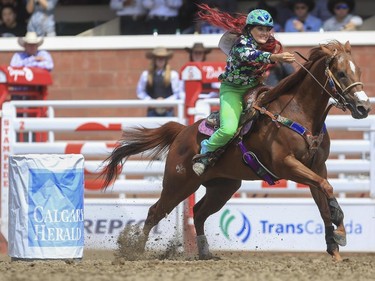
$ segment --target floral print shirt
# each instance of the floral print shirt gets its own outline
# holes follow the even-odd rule
[[[261,83],[263,79],[263,75],[266,69],[262,66],[273,63],[270,59],[272,53],[259,50],[257,42],[250,36],[241,35],[232,47],[228,56],[225,70],[226,71],[219,76],[219,81],[232,83],[238,85],[247,85],[251,87],[254,87]]]

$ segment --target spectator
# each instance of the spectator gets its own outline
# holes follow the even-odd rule
[[[119,17],[120,23],[120,35],[128,35],[147,34],[148,31],[145,25],[145,19],[147,11],[142,4],[142,0],[110,0],[110,8],[116,11],[117,16]]]
[[[147,18],[147,23],[149,27],[149,34],[155,33],[162,34],[174,34],[178,32],[179,26],[178,18],[179,10],[182,5],[182,0],[143,0],[141,1],[145,9],[149,10]]]
[[[161,47],[158,47],[153,50],[146,53],[146,57],[150,60],[150,66],[148,70],[143,71],[138,82],[137,89],[137,95],[139,99],[145,100],[149,100],[153,99],[157,100],[170,99],[184,99],[184,94],[181,90],[179,75],[177,71],[171,69],[168,63],[169,59],[173,56],[173,53],[165,48]],[[174,115],[173,108],[162,108],[158,107],[156,108],[150,107],[147,111],[147,116],[152,117],[169,117]]]
[[[290,9],[290,5],[289,1],[291,0],[279,0],[274,7],[276,8],[277,14],[277,18],[274,20],[282,26],[282,29],[283,31],[287,20],[293,16],[294,16],[294,14],[292,10]]]
[[[53,69],[54,65],[51,55],[46,51],[37,49],[43,44],[43,38],[37,36],[36,32],[27,32],[25,36],[18,38],[18,44],[25,49],[21,52],[16,52],[11,59],[10,66],[15,67],[38,67],[50,71]],[[12,95],[12,100],[26,100],[31,98],[25,95],[17,94]],[[27,91],[29,87],[14,87],[15,90],[23,91]],[[25,113],[17,113],[17,116],[29,116]],[[24,139],[28,139],[28,133],[23,133]]]
[[[323,23],[325,21],[332,16],[330,12],[327,7],[327,0],[316,0],[314,9],[311,11],[311,15],[312,15],[322,20]]]
[[[212,7],[216,7],[219,10],[223,12],[225,12],[232,15],[235,15],[237,11],[237,0],[203,0],[202,2],[207,4]]]
[[[0,7],[9,5],[13,6],[14,9],[17,16],[17,21],[22,25],[28,24],[27,23],[28,20],[30,15],[27,13],[24,0],[0,0]],[[24,33],[21,35],[20,36],[24,35]]]
[[[17,21],[17,15],[14,6],[10,5],[4,5],[3,7],[2,5],[0,12],[0,16],[2,24],[0,26],[0,36],[3,37],[18,37],[23,36],[26,32],[26,24],[22,24],[18,22]]]
[[[37,67],[45,69],[49,71],[53,69],[54,65],[53,60],[51,56],[47,51],[38,49],[43,43],[43,38],[37,36],[36,32],[27,32],[25,37],[20,37],[18,40],[19,45],[24,48],[24,51],[16,52],[11,59],[10,66],[17,67],[24,67],[22,66],[31,67]]]
[[[222,28],[218,26],[213,25],[206,21],[202,20],[198,20],[196,24],[196,33],[203,34],[221,34],[225,32],[225,29]],[[215,5],[210,5],[210,7],[218,11],[219,10],[217,6]],[[203,10],[202,12],[204,12]]]
[[[356,15],[350,14],[354,10],[355,4],[354,0],[330,0],[328,3],[328,7],[329,11],[334,15],[323,23],[323,27],[324,31],[352,31],[356,29],[363,24],[362,18]]]
[[[206,57],[212,50],[212,49],[204,47],[203,43],[196,43],[191,47],[193,48],[185,48],[185,49],[189,54],[189,61],[192,62],[202,62],[206,61]],[[203,84],[203,93],[199,95],[199,98],[209,98],[218,97],[219,88],[221,83],[219,82],[215,82],[213,83]]]
[[[182,34],[192,34],[198,31],[195,29],[196,23],[196,13],[198,9],[197,5],[201,3],[203,1],[199,0],[184,0],[182,5],[179,10],[179,26]]]
[[[237,1],[233,0],[185,0],[182,6],[179,11],[180,25],[183,34],[191,34],[195,33],[202,34],[217,34],[224,33],[224,29],[209,24],[196,18],[196,14],[199,10],[197,7],[197,5],[204,3],[219,10],[227,12],[231,14],[235,14],[237,10]]]
[[[54,10],[57,4],[58,0],[27,0],[26,9],[31,15],[27,28],[28,31],[36,32],[38,36],[56,36],[55,23],[54,14]]]
[[[203,43],[196,43],[190,48],[186,47],[185,49],[189,54],[189,61],[192,62],[201,62],[206,61],[206,55],[212,51],[212,49],[204,47]]]
[[[285,25],[285,32],[305,32],[320,31],[322,25],[322,21],[318,18],[309,13],[314,9],[314,0],[291,0],[290,7],[293,11],[295,15],[292,18],[288,19]]]

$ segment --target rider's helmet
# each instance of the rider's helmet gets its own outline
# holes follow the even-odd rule
[[[272,17],[268,11],[261,9],[254,9],[256,10],[252,10],[248,15],[246,21],[246,25],[249,25],[256,26],[254,25],[261,26],[273,27],[274,25]]]

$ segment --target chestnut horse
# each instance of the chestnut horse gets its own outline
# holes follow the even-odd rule
[[[331,41],[311,49],[308,60],[293,74],[281,81],[279,85],[268,91],[258,103],[262,109],[260,114],[249,134],[244,135],[243,142],[248,149],[255,153],[265,167],[280,179],[284,179],[308,185],[319,210],[325,226],[325,237],[328,253],[336,260],[341,260],[339,245],[344,246],[346,242],[346,234],[343,221],[344,215],[334,196],[333,188],[327,179],[326,161],[329,155],[330,139],[324,124],[327,115],[332,105],[330,98],[335,99],[335,105],[343,110],[349,109],[353,118],[359,119],[367,117],[371,107],[369,99],[364,92],[360,77],[361,73],[352,56],[349,42],[342,44],[336,41]],[[197,176],[192,169],[192,157],[199,152],[201,142],[206,136],[197,131],[202,119],[194,124],[187,126],[174,122],[169,122],[157,128],[138,127],[124,132],[123,139],[107,159],[102,174],[105,178],[104,189],[118,176],[119,168],[130,156],[149,151],[153,161],[168,151],[161,195],[159,199],[149,210],[143,229],[141,240],[143,247],[152,228],[181,202],[195,192],[202,184],[207,190],[202,199],[193,206],[197,245],[200,259],[208,259],[212,258],[204,231],[204,223],[209,216],[220,210],[240,187],[242,180],[259,180],[258,176],[242,161],[243,155],[235,140],[230,143],[215,165],[211,167],[201,176]],[[279,120],[288,120],[304,129],[297,131]]]

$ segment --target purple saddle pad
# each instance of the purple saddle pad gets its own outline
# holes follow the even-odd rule
[[[215,131],[215,129],[210,126],[207,126],[206,123],[206,119],[204,119],[199,125],[198,129],[200,133],[205,134],[203,135],[211,136]]]
[[[217,129],[207,125],[206,119],[205,119],[199,124],[198,129],[198,131],[203,134],[209,136],[211,136]],[[249,132],[250,128],[252,127],[253,121],[253,120],[245,124],[241,129],[241,135],[243,135]]]

